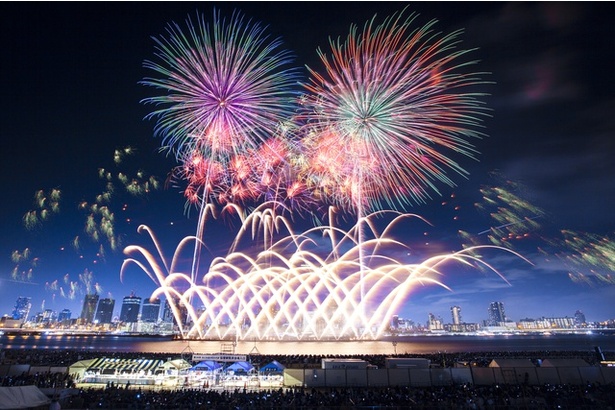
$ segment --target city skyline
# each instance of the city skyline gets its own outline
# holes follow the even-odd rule
[[[100,13],[117,24],[112,30],[97,22],[80,23],[86,14],[62,5],[18,5],[22,15],[3,22],[2,40],[11,63],[1,68],[8,96],[2,103],[6,117],[1,136],[15,143],[3,150],[2,173],[9,198],[2,205],[0,309],[10,314],[15,293],[37,300],[33,310],[69,308],[79,313],[86,292],[99,288],[101,297],[119,300],[133,291],[145,299],[155,288],[142,273],[130,271],[119,281],[123,246],[147,241],[135,231],[141,222],[153,226],[163,242],[165,252],[172,253],[181,237],[194,233],[196,211],[186,215],[180,190],[163,184],[174,162],[157,151],[160,141],[153,137],[153,122],[142,120],[148,110],[138,103],[148,92],[137,84],[147,73],[141,64],[152,55],[153,43],[149,37],[159,35],[170,21],[183,22],[193,9],[184,5],[152,4],[139,8],[142,18],[138,24],[130,17],[133,5],[116,5]],[[470,163],[468,181],[460,177],[454,190],[439,186],[442,195],[409,210],[424,216],[432,225],[419,225],[407,240],[416,251],[449,252],[458,248],[457,231],[482,232],[494,223],[477,217],[473,204],[480,200],[479,186],[500,184],[487,176],[496,169],[504,179],[523,182],[523,193],[546,213],[539,222],[556,232],[565,229],[604,237],[613,233],[613,167],[611,163],[613,119],[608,115],[611,97],[605,90],[606,68],[588,61],[609,61],[608,51],[601,48],[603,40],[600,7],[560,4],[466,3],[461,11],[456,5],[414,4],[422,22],[437,18],[439,31],[465,28],[462,45],[476,50],[480,68],[490,72],[487,105],[495,111],[485,123],[487,138],[477,143],[481,162]],[[417,288],[398,314],[410,318],[426,317],[429,311],[447,312],[451,305],[460,305],[468,322],[484,315],[483,301],[502,300],[511,316],[521,318],[546,307],[543,316],[565,316],[581,310],[593,321],[613,318],[614,285],[600,280],[592,266],[571,268],[553,254],[542,255],[534,242],[519,242],[519,248],[532,266],[498,255],[493,258],[506,281],[496,275],[450,268],[442,280],[451,290],[430,286]],[[302,65],[317,66],[315,48],[326,46],[327,36],[343,36],[351,23],[361,25],[377,12],[382,17],[405,7],[404,3],[367,3],[352,14],[344,5],[284,4],[262,7],[243,3],[237,8],[279,33]],[[162,186],[139,196],[118,192],[114,200],[117,236],[122,242],[116,249],[87,235],[88,222],[99,223],[98,216],[92,221],[77,207],[81,203],[92,204],[106,185],[99,177],[99,169],[108,170],[121,189],[120,172],[138,181],[141,188],[152,174]],[[217,224],[208,245],[214,254],[229,247],[235,220]],[[48,213],[48,218],[28,230],[23,217],[31,210]],[[298,6],[304,18],[323,22],[317,30],[293,21]],[[53,189],[61,191],[60,211],[55,214]],[[80,252],[72,248],[76,236],[81,240]],[[211,5],[198,7],[207,16],[211,15]],[[218,5],[228,13],[234,6],[222,3]],[[34,27],[34,34],[21,31],[23,27]],[[613,274],[602,269],[600,275]]]
[[[160,321],[173,321],[172,315],[167,317],[165,310],[169,309],[165,299],[164,311],[161,307],[163,302],[159,299],[146,299],[132,293],[122,298],[123,302],[114,310],[116,299],[104,298],[99,300],[99,295],[95,294],[86,295],[80,312],[73,312],[65,308],[60,311],[45,309],[45,311],[33,311],[28,307],[28,321],[32,320],[38,316],[51,312],[55,313],[60,323],[62,314],[70,313],[73,319],[78,318],[85,319],[84,325],[94,323],[100,324],[118,322],[136,323],[138,321],[154,323]],[[396,315],[390,319],[397,318],[416,323],[429,325],[431,318],[438,319],[441,323],[457,325],[464,324],[477,324],[482,327],[489,326],[498,326],[498,323],[511,322],[517,323],[526,320],[538,320],[546,318],[570,318],[582,323],[589,322],[595,323],[606,322],[601,320],[593,321],[588,321],[582,309],[577,309],[574,313],[563,315],[547,315],[536,312],[532,317],[512,318],[505,314],[504,303],[495,300],[485,307],[485,317],[473,320],[464,320],[463,307],[455,305],[449,307],[450,321],[442,319],[447,315],[442,312],[429,312],[425,318],[413,318]],[[31,298],[20,296],[16,300],[12,314],[0,314],[0,317],[8,317],[17,320],[16,313],[24,310]],[[88,300],[93,300],[97,303],[88,306]],[[92,319],[88,319],[91,314]]]

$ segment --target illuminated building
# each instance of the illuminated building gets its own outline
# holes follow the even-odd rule
[[[124,297],[121,310],[120,317],[120,322],[130,323],[134,323],[138,322],[138,318],[140,310],[141,302],[141,297],[135,296],[133,293],[129,296]]]
[[[505,313],[504,306],[502,302],[491,302],[488,309],[488,322],[490,326],[497,326],[502,323],[507,321]]]
[[[453,325],[459,325],[462,323],[461,316],[461,308],[458,306],[452,306],[451,309],[452,321]]]
[[[391,328],[396,330],[399,329],[399,316],[394,314],[391,320]]]
[[[115,305],[115,299],[106,298],[99,301],[98,306],[96,313],[95,320],[99,323],[111,323],[112,321],[114,305]]]
[[[160,307],[161,303],[160,299],[146,299],[143,303],[141,310],[141,322],[149,322],[154,323],[158,321],[160,311]]]
[[[173,313],[171,305],[168,300],[165,300],[165,303],[162,318],[162,322],[169,322],[178,325]],[[180,320],[184,323],[188,321],[189,317],[188,316],[188,311],[186,307],[182,304],[175,302],[174,303],[179,311]]]
[[[72,312],[68,309],[64,309],[59,313],[58,318],[58,322],[64,323],[66,320],[66,322],[70,321]]]
[[[99,294],[87,294],[84,299],[83,307],[80,318],[84,323],[92,323],[94,318],[95,313],[99,298]]]
[[[165,302],[162,317],[162,321],[165,322],[173,322],[173,315],[170,304],[166,299]]]
[[[429,320],[428,325],[430,331],[443,331],[444,329],[443,322],[441,318],[436,316],[431,313],[430,312],[428,316]]]
[[[15,304],[14,309],[12,313],[12,318],[15,320],[24,320],[24,321],[28,319],[29,312],[31,308],[31,297],[18,297],[18,298]]]
[[[56,321],[57,315],[57,313],[51,309],[45,309],[42,313],[42,322],[44,323],[48,323]]]

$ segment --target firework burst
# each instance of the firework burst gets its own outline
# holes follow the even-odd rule
[[[387,19],[379,26],[374,18],[366,24],[361,32],[353,25],[345,42],[330,40],[331,56],[318,49],[326,74],[322,75],[310,68],[311,80],[305,87],[311,93],[303,98],[303,118],[311,138],[312,159],[317,165],[314,173],[325,195],[337,205],[358,207],[370,210],[408,205],[414,202],[424,202],[432,191],[438,192],[436,180],[451,186],[455,184],[444,172],[449,169],[465,176],[465,170],[442,150],[474,158],[477,153],[469,140],[481,136],[475,129],[486,110],[476,98],[481,95],[467,91],[470,87],[484,82],[479,79],[480,73],[463,73],[464,69],[473,62],[461,61],[470,50],[457,50],[459,30],[447,36],[433,32],[434,21],[419,29],[410,30],[416,15],[405,17],[402,11]]]
[[[295,94],[292,90],[298,79],[296,69],[290,67],[291,54],[280,49],[281,43],[279,39],[270,41],[263,27],[248,21],[236,11],[229,20],[222,18],[219,12],[214,11],[213,25],[208,24],[202,15],[198,15],[196,23],[187,18],[188,33],[183,33],[177,23],[168,27],[168,37],[156,38],[158,62],[146,61],[144,65],[159,74],[161,78],[147,78],[141,83],[162,90],[165,94],[144,99],[144,103],[151,103],[161,107],[152,112],[148,117],[158,117],[155,132],[164,137],[163,144],[175,152],[178,160],[186,159],[186,153],[200,152],[217,161],[256,147],[275,133],[281,123],[287,121],[294,111],[291,103]]]

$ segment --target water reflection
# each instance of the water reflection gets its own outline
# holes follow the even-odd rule
[[[203,353],[217,353],[231,349],[241,354],[324,355],[350,355],[373,354],[391,355],[408,353],[425,354],[437,352],[484,352],[507,351],[563,351],[567,350],[584,351],[593,351],[594,346],[600,346],[605,351],[615,351],[615,335],[607,334],[583,334],[585,335],[521,336],[421,336],[398,338],[395,346],[392,341],[351,341],[343,342],[275,341],[269,342],[239,341],[235,343],[215,341],[187,341],[145,337],[57,335],[40,335],[36,337],[24,335],[4,335],[0,337],[0,349],[72,349],[94,351],[140,352],[153,353],[163,352],[180,354],[188,352]]]

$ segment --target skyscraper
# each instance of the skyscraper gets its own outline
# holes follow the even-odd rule
[[[124,297],[121,310],[120,317],[120,321],[126,323],[137,323],[138,319],[142,297],[135,296],[133,293],[129,296]]]
[[[504,306],[502,302],[491,302],[488,309],[489,325],[493,326],[497,326],[501,323],[508,321],[505,314]]]
[[[114,299],[106,298],[100,300],[98,303],[98,307],[97,309],[95,318],[98,323],[111,323],[113,316],[113,312],[115,301]]]
[[[70,321],[71,315],[71,311],[68,309],[64,309],[59,313],[58,318],[58,322]]]
[[[18,297],[15,304],[14,309],[12,312],[12,318],[16,320],[27,320],[31,307],[31,297]]]
[[[141,310],[141,321],[144,322],[156,323],[158,320],[160,311],[160,307],[161,303],[160,299],[146,299],[143,303]]]
[[[461,314],[461,308],[458,306],[452,306],[451,309],[452,321],[453,325],[459,325],[462,323]]]
[[[162,317],[162,321],[165,322],[173,322],[173,315],[171,307],[168,301],[169,300],[165,300],[163,312]]]
[[[178,326],[177,320],[174,315],[172,310],[171,305],[166,299],[164,306],[162,320],[165,322],[171,322]],[[185,326],[188,319],[188,311],[183,303],[178,306],[180,319]]]
[[[83,307],[80,318],[85,323],[93,323],[94,316],[99,298],[99,294],[87,294],[84,299]]]
[[[51,309],[46,309],[42,312],[41,321],[41,322],[46,323],[50,323],[56,321],[57,315],[57,313]]]

